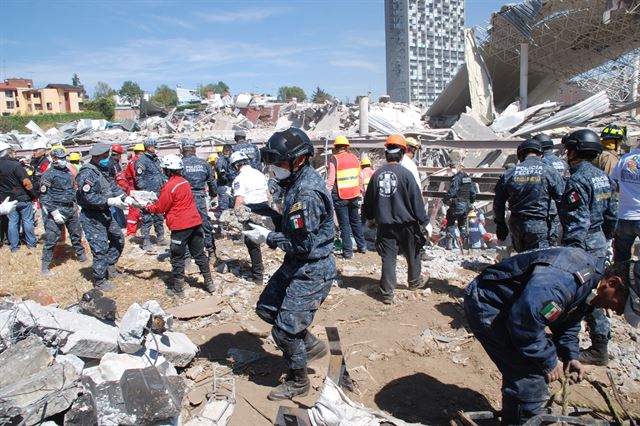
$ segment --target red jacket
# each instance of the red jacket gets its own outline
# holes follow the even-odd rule
[[[124,171],[124,181],[121,180],[120,183],[116,182],[120,188],[121,187],[129,196],[131,190],[135,190],[135,171],[134,164],[139,155],[134,155],[129,162],[126,167]]]
[[[153,204],[146,207],[147,212],[158,214],[164,214],[168,228],[172,231],[182,230],[194,227],[202,224],[202,220],[197,209],[192,193],[190,185],[187,180],[180,176],[172,176],[163,186],[160,191],[159,199]]]

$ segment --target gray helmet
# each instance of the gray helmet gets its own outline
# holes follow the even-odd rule
[[[527,154],[532,152],[541,155],[543,152],[541,144],[537,139],[533,138],[529,138],[520,144],[517,149],[517,157],[521,162]]]
[[[314,151],[313,144],[306,133],[298,128],[292,127],[283,131],[274,133],[267,142],[265,147],[260,149],[263,160],[266,164],[271,164],[286,160],[290,161],[303,155],[313,156]]]
[[[54,149],[51,152],[51,157],[61,159],[67,157],[67,154],[64,148],[59,147]]]
[[[551,149],[554,145],[553,141],[550,136],[544,133],[541,133],[535,136],[534,135],[534,139],[538,140],[543,150],[543,151],[547,151]]]
[[[182,149],[189,148],[195,148],[196,145],[194,140],[192,139],[186,138],[181,140],[181,147]]]
[[[152,137],[149,137],[145,139],[143,144],[145,148],[154,147],[158,146],[157,145],[157,141],[156,139]]]
[[[569,149],[574,149],[579,152],[594,152],[598,154],[602,153],[603,149],[603,146],[597,133],[589,129],[581,129],[564,136],[562,139],[562,143]]]

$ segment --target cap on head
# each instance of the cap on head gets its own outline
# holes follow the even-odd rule
[[[246,138],[247,136],[247,135],[246,131],[242,130],[236,130],[234,134],[234,139],[242,138]]]
[[[52,149],[51,154],[52,157],[55,158],[61,159],[66,157],[67,155],[66,151],[64,148],[60,147],[56,147]]]
[[[79,153],[77,152],[73,152],[69,154],[68,159],[70,161],[80,161],[81,159],[81,157]]]
[[[421,145],[419,141],[412,137],[407,137],[406,140],[407,146],[414,148],[416,150],[417,150],[421,149]]]
[[[104,143],[95,143],[91,148],[90,153],[89,151],[90,156],[99,156],[110,152],[110,146]]]
[[[46,141],[41,140],[37,140],[33,145],[32,150],[46,149],[48,145]]]
[[[361,161],[360,165],[363,166],[371,166],[372,164],[370,158],[365,156],[365,157],[362,158]]]
[[[392,134],[388,136],[384,145],[387,151],[390,152],[394,151],[395,152],[397,148],[401,148],[403,152],[406,152],[407,144],[406,140],[403,135],[399,134]]]
[[[136,152],[141,152],[145,151],[145,147],[144,144],[140,143],[139,143],[135,145],[134,144],[133,151]]]
[[[143,144],[145,149],[148,148],[157,146],[157,141],[156,139],[152,137],[149,137],[145,139]]]
[[[124,152],[124,151],[123,147],[119,144],[115,144],[111,146],[111,152],[114,152],[119,154],[123,154]]]
[[[347,137],[343,135],[339,135],[339,136],[335,138],[334,143],[334,147],[343,146],[350,146],[350,143]]]
[[[215,163],[217,160],[218,159],[218,155],[214,153],[213,153],[209,155],[208,160],[209,163]]]
[[[196,145],[194,140],[187,138],[181,140],[181,147],[182,149],[189,148],[195,148]]]
[[[248,161],[249,159],[245,152],[240,151],[236,151],[231,154],[230,159],[230,164],[233,165],[241,161]]]
[[[171,155],[168,155],[162,159],[162,166],[164,169],[173,170],[181,170],[184,168],[182,159],[178,155],[174,154],[169,154]]]

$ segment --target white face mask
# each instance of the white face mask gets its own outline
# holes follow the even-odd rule
[[[62,169],[66,168],[67,162],[67,160],[65,159],[60,159],[56,161],[56,166],[57,164],[58,168]]]
[[[281,181],[287,178],[291,175],[291,172],[287,169],[282,168],[274,165],[271,165],[271,169],[273,173],[276,180]]]

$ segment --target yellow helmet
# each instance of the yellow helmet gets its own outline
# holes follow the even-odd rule
[[[217,146],[216,149],[216,153],[221,153],[223,152],[223,148],[225,147],[221,146]]]
[[[361,160],[361,164],[360,162],[361,167],[367,166],[371,166],[371,160],[367,157],[363,157]]]
[[[334,147],[341,146],[350,146],[350,143],[346,136],[342,135],[340,135],[335,139],[334,143]]]
[[[81,157],[79,153],[77,152],[73,152],[69,154],[68,159],[70,161],[80,161],[81,159]]]
[[[406,139],[407,145],[414,148],[415,149],[419,149],[421,148],[421,144],[415,138],[411,137],[407,137]]]
[[[144,144],[140,143],[134,145],[133,150],[135,152],[144,152],[145,150]]]
[[[477,217],[477,213],[473,210],[468,213],[468,217],[473,218],[473,217]]]
[[[51,146],[50,150],[52,151],[59,148],[63,150],[66,155],[67,151],[65,147],[63,145],[59,144],[57,145]]]
[[[208,157],[208,162],[210,163],[214,163],[216,162],[218,158],[217,154],[213,153]]]

